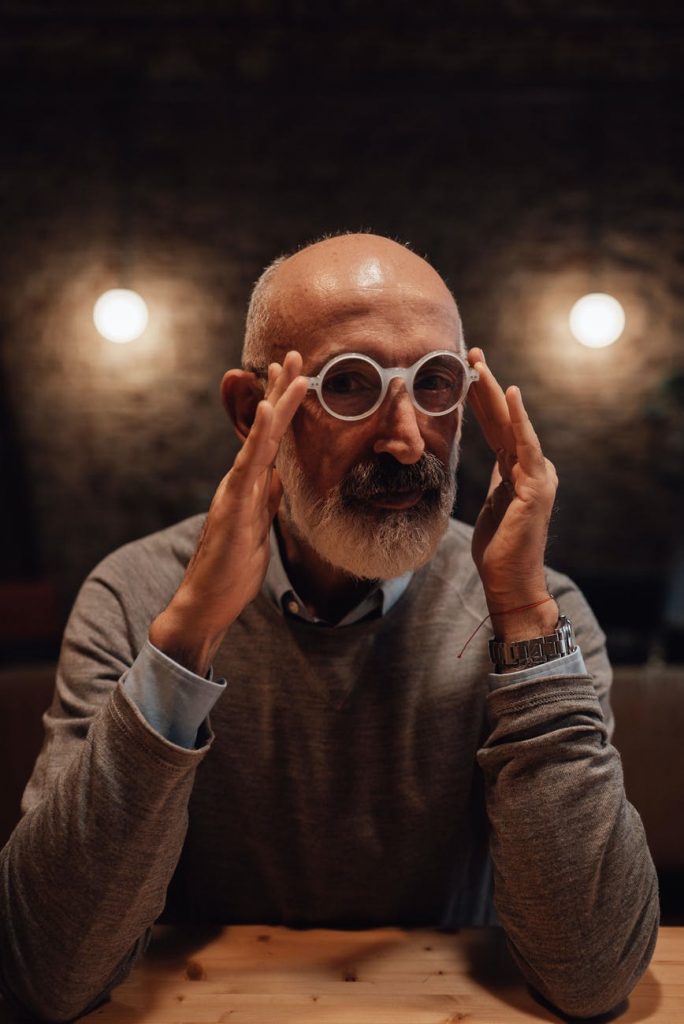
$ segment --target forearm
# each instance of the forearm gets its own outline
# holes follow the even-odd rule
[[[167,888],[179,857],[187,825],[187,807],[196,767],[206,750],[183,750],[157,736],[119,688],[91,724],[86,742],[37,805],[23,818],[0,857],[0,977],[10,1000],[46,1020],[67,1020],[81,1013],[120,979],[132,962],[132,953],[163,908]]]
[[[206,610],[200,601],[192,602],[186,599],[180,587],[178,592],[164,611],[157,616],[150,626],[149,633],[150,643],[159,651],[174,662],[193,674],[203,677],[207,674],[226,631],[234,619],[226,616],[224,620],[213,626],[207,623]]]
[[[477,758],[485,774],[497,912],[521,969],[535,989],[566,1013],[584,1017],[612,1009],[624,999],[644,971],[651,955],[658,923],[657,883],[640,821],[625,797],[619,755],[608,742],[599,703],[589,676],[554,680],[550,675],[546,679],[502,687],[488,697],[492,733]]]

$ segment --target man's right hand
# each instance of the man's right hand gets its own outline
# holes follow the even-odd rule
[[[231,469],[221,482],[212,501],[205,524],[182,582],[168,606],[151,624],[148,638],[154,646],[185,667],[201,676],[206,674],[227,629],[259,591],[267,569],[270,553],[270,526],[281,500],[282,488],[274,463],[281,439],[307,392],[307,380],[301,376],[302,360],[299,352],[289,351],[282,364],[272,363],[269,367],[266,397],[258,405],[253,425]]]

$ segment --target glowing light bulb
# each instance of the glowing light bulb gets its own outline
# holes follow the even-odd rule
[[[142,297],[136,292],[126,289],[112,289],[102,294],[95,304],[92,318],[99,333],[108,340],[118,343],[126,343],[136,339],[143,333],[147,325],[149,317],[147,306]]]
[[[603,293],[592,293],[586,295],[577,301],[572,308],[569,319],[571,331],[577,340],[587,347],[598,348],[608,346],[617,340],[623,332],[625,324],[625,313],[619,302],[610,295]]]

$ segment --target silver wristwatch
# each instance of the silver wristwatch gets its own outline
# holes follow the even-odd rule
[[[548,635],[512,642],[497,641],[493,639],[489,641],[489,654],[497,673],[501,673],[508,669],[522,669],[546,663],[572,653],[577,647],[571,623],[566,616],[560,615],[554,632]]]

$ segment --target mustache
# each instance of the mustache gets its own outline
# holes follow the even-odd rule
[[[450,472],[437,457],[430,453],[424,453],[416,463],[406,465],[399,462],[392,456],[382,452],[376,459],[359,463],[351,468],[339,485],[340,498],[345,502],[352,503],[369,499],[382,494],[419,490],[443,493],[451,485]]]

